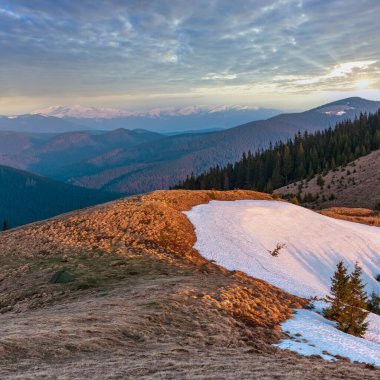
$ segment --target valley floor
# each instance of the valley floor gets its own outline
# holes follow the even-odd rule
[[[272,346],[286,336],[280,329],[280,324],[290,318],[294,309],[307,305],[304,299],[290,294],[261,280],[252,279],[241,272],[227,270],[204,259],[193,247],[196,240],[194,228],[182,212],[211,200],[272,199],[267,195],[245,191],[218,192],[162,191],[142,196],[128,198],[9,231],[0,234],[0,263],[2,270],[0,280],[0,378],[19,379],[45,378],[54,379],[120,379],[124,378],[215,379],[375,379],[380,377],[380,369],[371,365],[350,363],[344,360],[328,362],[317,356],[307,357]],[[49,284],[48,280],[55,271],[64,268],[74,274],[75,281],[65,284]]]

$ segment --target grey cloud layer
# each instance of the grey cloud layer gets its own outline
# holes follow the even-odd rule
[[[104,94],[185,92],[198,88],[263,86],[297,91],[310,90],[310,77],[321,77],[311,85],[327,89],[350,84],[351,75],[364,73],[374,78],[379,77],[380,43],[378,36],[378,19],[380,4],[379,0],[309,1],[294,0],[250,1],[183,0],[135,1],[109,0],[105,1],[73,0],[0,0],[0,76],[1,96],[14,95],[40,95],[61,92],[85,95],[95,92]],[[355,67],[343,76],[329,77],[328,73],[340,64],[361,61],[369,64]]]

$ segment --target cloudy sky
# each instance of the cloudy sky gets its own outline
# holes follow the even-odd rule
[[[24,113],[34,109],[57,104],[115,107],[128,110],[147,109],[159,106],[177,106],[206,104],[256,105],[288,110],[299,110],[331,100],[354,95],[380,100],[380,47],[379,28],[380,0],[127,0],[0,0],[0,114]]]

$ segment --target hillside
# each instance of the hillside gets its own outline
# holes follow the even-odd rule
[[[0,218],[1,224],[5,218],[11,228],[24,224],[48,218],[62,213],[115,199],[116,195],[86,189],[70,185],[42,177],[23,171],[4,166],[0,166]]]
[[[296,196],[300,199],[302,203],[309,207],[319,208],[338,207],[353,207],[374,209],[378,210],[380,207],[380,150],[377,150],[344,166],[338,167],[334,170],[330,170],[319,178],[319,176],[315,176],[310,180],[299,181],[275,190],[275,193],[280,195],[285,198],[291,198]]]
[[[122,138],[111,144],[107,139],[108,134],[114,132],[100,132],[96,133],[81,132],[58,135],[41,144],[36,144],[19,152],[0,156],[0,163],[21,168],[59,180],[65,181],[81,186],[114,192],[131,194],[166,188],[175,185],[192,173],[199,174],[217,165],[225,165],[239,160],[244,152],[267,148],[271,142],[282,141],[292,138],[297,131],[315,131],[333,126],[340,121],[353,118],[363,112],[374,112],[380,107],[380,103],[357,98],[348,98],[313,109],[305,112],[279,115],[267,120],[256,121],[218,132],[197,134],[193,133],[170,136],[164,136],[145,131],[140,133],[140,140],[136,139],[131,143]],[[124,135],[136,133],[137,132],[120,129]]]
[[[279,349],[271,345],[287,335],[279,331],[279,324],[292,315],[292,308],[305,306],[304,301],[262,281],[250,278],[239,271],[229,271],[206,260],[193,248],[196,239],[194,228],[182,212],[211,200],[272,199],[269,195],[246,191],[217,192],[161,191],[150,194],[123,199],[0,234],[0,256],[2,271],[0,285],[0,378],[59,377],[64,379],[95,378],[216,378],[251,378],[253,373],[260,378],[309,379],[321,378],[374,379],[379,377],[380,370],[370,365],[350,363],[346,361],[328,362],[317,356],[307,357]],[[48,280],[53,272],[64,267],[75,275],[75,281],[67,284],[49,284]]]

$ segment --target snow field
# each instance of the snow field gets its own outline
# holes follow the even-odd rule
[[[185,213],[194,226],[197,239],[195,247],[207,260],[212,260],[230,270],[240,270],[252,276],[266,281],[290,293],[303,297],[317,296],[322,297],[329,293],[330,282],[338,261],[343,260],[349,271],[353,269],[356,260],[363,270],[363,281],[367,284],[366,289],[368,293],[375,291],[380,294],[380,283],[374,278],[380,271],[380,228],[329,218],[301,207],[284,202],[274,201],[213,201],[208,204],[200,205]],[[327,351],[333,355],[347,356],[354,360],[380,364],[380,317],[372,314],[368,317],[369,325],[365,340],[338,331],[333,324],[314,312],[300,309],[293,319],[286,321],[283,326],[283,330],[289,330],[290,335],[300,333],[307,342],[297,342],[293,339],[281,342],[279,346],[306,354]],[[277,244],[285,244],[276,258],[269,253]],[[324,355],[327,359],[334,357]]]

